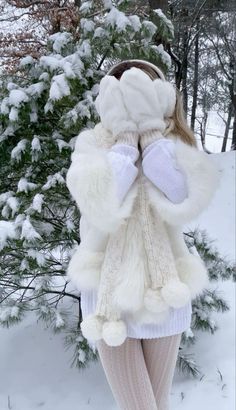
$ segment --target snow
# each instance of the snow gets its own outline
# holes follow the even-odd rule
[[[25,239],[29,241],[36,239],[41,239],[41,237],[37,231],[34,228],[30,221],[30,219],[28,216],[24,221],[22,225],[22,230],[21,234],[20,239]]]
[[[161,9],[154,9],[153,12],[158,15],[160,19],[162,19],[165,23],[166,25],[169,29],[171,33],[172,37],[174,37],[174,28],[172,23],[171,20],[170,21],[162,11]]]
[[[6,243],[8,238],[16,238],[16,235],[14,223],[10,221],[5,221],[1,220],[0,223],[0,249],[1,251],[4,247]]]
[[[22,153],[25,152],[26,146],[27,142],[28,143],[27,139],[22,139],[22,140],[17,143],[17,144],[13,149],[11,153],[11,158],[17,160],[15,161],[19,161],[21,158]]]
[[[53,43],[53,50],[57,53],[61,53],[62,50],[72,39],[73,38],[71,34],[67,32],[59,32],[49,36],[49,41],[50,39]]]
[[[83,30],[84,34],[86,34],[93,31],[94,30],[95,24],[91,19],[81,18],[80,23],[81,29]]]
[[[123,12],[119,11],[116,7],[112,7],[108,14],[106,15],[105,19],[105,23],[108,27],[109,25],[113,28],[116,28],[117,32],[121,32],[125,30],[127,26],[131,26],[131,23],[129,19]]]
[[[118,410],[105,375],[100,361],[92,363],[85,370],[71,369],[72,350],[65,350],[61,333],[55,335],[40,322],[36,322],[33,312],[24,321],[10,329],[0,328],[0,371],[4,376],[1,381],[0,388],[0,410],[9,410],[9,402],[11,410],[35,410],[39,408],[46,410],[64,410],[68,409],[91,410]],[[194,353],[195,359],[201,370],[202,376],[195,379],[179,373],[176,368],[171,393],[171,409],[180,410],[220,410],[224,409],[231,410],[235,409],[234,396],[235,368],[234,370],[235,356],[234,338],[235,334],[235,296],[234,287],[230,281],[224,281],[211,286],[220,290],[231,308],[228,312],[212,315],[212,320],[220,327],[213,335],[199,331],[193,331],[197,339],[195,344],[185,349],[185,353]],[[221,253],[227,255],[231,258],[235,259],[235,152],[212,154],[214,160],[220,163],[223,175],[222,183],[211,204],[195,222],[188,224],[188,228],[192,229],[197,226],[206,229],[210,236],[217,239],[217,246]],[[19,224],[23,216],[19,217]],[[1,200],[7,200],[6,196]],[[192,333],[189,328],[188,334]]]
[[[65,74],[61,74],[53,77],[52,82],[50,89],[49,96],[51,100],[60,100],[62,97],[70,95],[70,88],[65,76]]]
[[[51,187],[55,187],[57,183],[64,184],[65,182],[65,181],[61,174],[59,172],[53,175],[49,175],[47,178],[47,183],[42,186],[42,190],[47,190],[51,188]]]
[[[38,212],[41,213],[42,207],[44,197],[45,196],[39,193],[38,193],[34,196],[32,204],[32,208]]]
[[[34,183],[29,182],[26,178],[22,177],[19,181],[17,187],[17,192],[23,192],[27,193],[32,190],[36,188],[37,188],[38,185]]]
[[[25,67],[27,65],[33,64],[34,60],[32,56],[29,55],[21,59],[20,63],[20,67]]]
[[[9,104],[15,107],[20,107],[20,105],[24,102],[28,102],[29,100],[29,99],[26,93],[22,90],[16,89],[14,89],[10,91],[9,96]]]

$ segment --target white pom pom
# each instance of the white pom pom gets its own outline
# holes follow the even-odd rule
[[[207,270],[203,262],[199,256],[193,254],[187,255],[189,256],[179,257],[176,261],[176,267],[178,271],[179,276],[182,282],[186,284],[190,288],[191,298],[193,298],[202,292],[203,289],[209,285],[209,279],[208,275]]]
[[[80,327],[83,335],[86,339],[91,340],[98,340],[102,338],[102,334],[103,320],[95,315],[91,314],[90,314],[81,322]]]
[[[172,279],[162,288],[161,289],[161,293],[163,298],[169,306],[176,308],[179,308],[187,304],[191,298],[190,291],[187,285],[181,282],[177,279]]]
[[[164,311],[169,308],[167,304],[163,298],[161,294],[160,290],[155,290],[150,288],[146,290],[144,298],[144,305],[146,308],[148,310],[152,312],[157,313]]]
[[[127,336],[127,330],[125,322],[121,320],[117,320],[119,321],[108,321],[103,324],[103,326],[102,335],[105,342],[110,346],[118,346],[122,344],[125,340]]]

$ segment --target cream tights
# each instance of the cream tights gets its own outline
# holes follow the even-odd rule
[[[128,337],[122,345],[114,347],[107,345],[102,339],[96,342],[99,355],[107,380],[109,384],[115,400],[120,410],[169,410],[169,399],[178,353],[182,332],[175,335],[152,339],[137,339]]]

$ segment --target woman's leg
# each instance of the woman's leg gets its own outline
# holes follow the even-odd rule
[[[173,378],[177,360],[179,347],[182,333],[178,334],[154,339],[142,339],[143,352],[147,368],[150,378],[157,404],[158,410],[170,410],[170,395]]]
[[[128,336],[122,345],[114,347],[106,344],[103,339],[99,340],[96,344],[101,362],[108,382],[116,402],[121,410],[157,410],[156,402],[147,370],[142,350],[141,339],[130,338]]]

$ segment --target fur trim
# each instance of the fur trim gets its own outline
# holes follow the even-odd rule
[[[100,340],[102,337],[103,320],[99,317],[92,314],[90,314],[82,321],[80,325],[81,331],[83,335],[86,339],[95,341],[96,340]]]
[[[79,291],[86,290],[97,289],[99,285],[100,279],[100,271],[101,267],[104,257],[104,252],[92,252],[84,249],[79,246],[77,246],[75,251],[68,264],[66,273],[68,277]]]
[[[177,225],[185,224],[191,221],[199,215],[204,210],[205,210],[211,201],[220,182],[220,176],[219,169],[217,165],[208,154],[186,144],[177,137],[176,144],[176,151],[177,165],[186,174],[188,189],[188,197],[184,199],[181,203],[174,204],[150,181],[146,178],[144,183],[149,194],[149,198],[151,203],[157,210],[163,219],[170,224]]]
[[[169,306],[176,308],[179,308],[186,305],[190,300],[191,298],[189,289],[187,285],[183,283],[176,279],[171,279],[166,285],[161,288],[161,294],[163,298]]]
[[[125,220],[131,213],[134,200],[137,194],[137,183],[133,184],[121,206],[120,206],[115,183],[111,166],[105,152],[100,149],[93,149],[89,154],[83,153],[76,153],[76,160],[73,160],[66,177],[66,184],[72,196],[75,200],[82,214],[84,214],[88,221],[103,232],[114,232]]]
[[[168,309],[169,307],[163,298],[161,294],[160,290],[155,290],[150,288],[146,290],[144,298],[144,304],[147,310],[148,310],[154,313],[159,313],[164,311]]]
[[[177,258],[176,262],[176,266],[181,281],[185,283],[189,287],[191,295],[191,299],[195,297],[203,291],[203,289],[209,285],[209,279],[207,270],[201,258],[196,255],[190,254],[187,256]]]
[[[116,321],[106,321],[103,325],[102,334],[103,338],[107,345],[112,346],[118,346],[122,344],[124,344],[123,343],[127,337],[127,328],[125,322],[122,320],[118,320]]]

